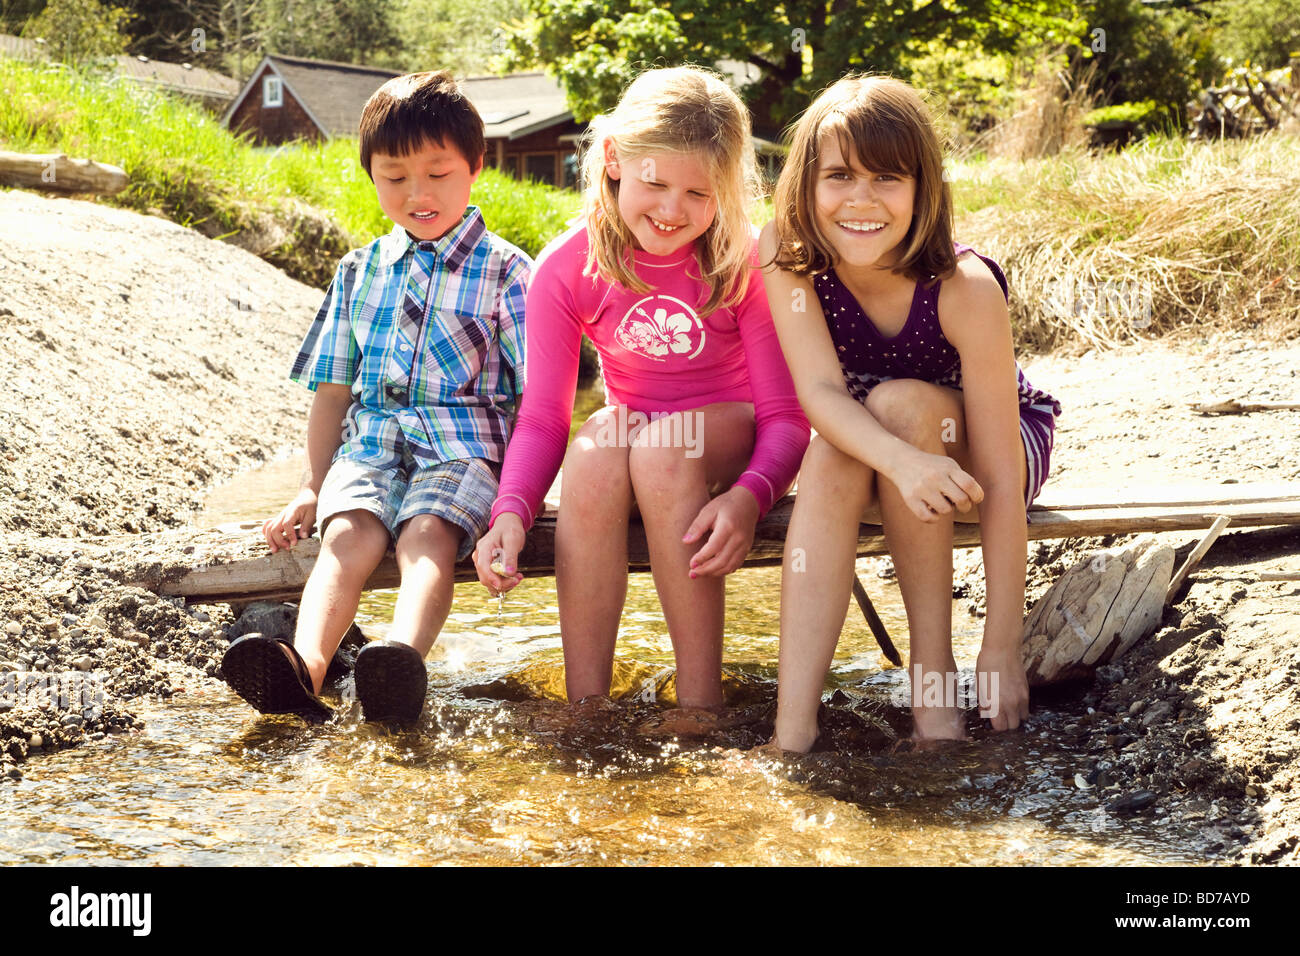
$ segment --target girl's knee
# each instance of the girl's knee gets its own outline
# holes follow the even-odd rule
[[[637,437],[629,450],[628,471],[639,501],[643,502],[651,496],[669,496],[676,497],[697,487],[702,491],[706,486],[706,471],[703,457],[688,455],[689,449],[669,440],[672,436],[668,429],[652,429],[648,425]]]
[[[940,439],[947,411],[940,400],[942,395],[937,386],[915,379],[893,379],[877,385],[867,396],[866,408],[881,425],[892,434],[912,444],[929,444],[931,438]],[[953,428],[957,424],[953,418]]]
[[[874,469],[838,448],[820,435],[814,436],[804,456],[799,474],[799,493],[822,493],[844,499],[848,503],[859,498],[869,502],[873,496],[874,480]]]

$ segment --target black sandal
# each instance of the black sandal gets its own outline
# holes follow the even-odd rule
[[[257,634],[248,634],[234,641],[227,650],[222,660],[222,673],[229,687],[262,714],[294,714],[314,722],[321,722],[333,715],[333,710],[313,693],[311,679],[305,663],[288,639]],[[288,650],[288,656],[282,651],[282,646]]]
[[[357,655],[354,674],[356,693],[361,703],[365,720],[384,722],[413,722],[418,719],[423,709],[427,688],[427,674],[422,655],[410,645],[388,640],[378,640],[367,644]]]

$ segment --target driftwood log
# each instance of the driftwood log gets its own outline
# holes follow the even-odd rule
[[[128,175],[119,167],[84,159],[73,159],[62,153],[40,154],[28,154],[0,151],[0,185],[72,193],[91,193],[110,195],[120,192],[128,186]]]
[[[1029,539],[1080,537],[1149,531],[1207,530],[1221,514],[1231,518],[1233,528],[1300,524],[1300,486],[1272,484],[1160,490],[1141,496],[1090,491],[1061,494],[1029,508]],[[194,534],[193,568],[180,576],[143,576],[133,583],[166,596],[180,596],[202,603],[297,599],[320,549],[317,537],[304,540],[291,550],[269,555],[255,524]],[[794,499],[782,500],[759,524],[745,567],[780,566]],[[537,520],[518,563],[526,577],[553,575],[555,519],[550,513]],[[634,521],[629,528],[629,571],[649,571],[649,555],[642,526]],[[858,556],[888,553],[880,526],[863,524],[859,529]],[[368,580],[367,589],[394,588],[401,582],[394,558],[387,557]],[[957,524],[954,531],[954,547],[971,547],[979,544],[979,525]],[[456,567],[457,582],[477,580],[472,564],[467,560]]]
[[[1160,622],[1174,566],[1174,548],[1158,542],[1154,535],[1144,535],[1123,546],[1101,551],[1077,563],[1061,576],[1031,610],[1026,620],[1022,648],[1030,686],[1038,686],[1090,675],[1095,667],[1116,659],[1153,630]]]

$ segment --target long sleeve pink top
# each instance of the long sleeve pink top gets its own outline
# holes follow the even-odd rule
[[[706,300],[709,286],[700,279],[693,245],[666,257],[635,251],[635,272],[653,288],[640,294],[583,273],[588,253],[588,234],[581,225],[556,238],[537,260],[525,304],[526,381],[516,428],[508,445],[491,522],[501,513],[514,512],[529,529],[562,462],[568,441],[583,333],[591,339],[600,358],[608,404],[620,404],[647,415],[689,410],[720,401],[753,402],[757,435],[748,467],[735,484],[751,491],[764,515],[794,479],[811,434],[802,411],[774,329],[755,253],[743,301],[702,318],[695,308]]]

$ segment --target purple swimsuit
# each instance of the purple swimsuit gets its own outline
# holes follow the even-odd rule
[[[937,281],[928,286],[918,282],[904,328],[893,339],[882,335],[832,268],[813,277],[813,285],[819,299],[837,352],[848,391],[861,403],[878,383],[897,378],[914,378],[957,389],[962,387],[960,355],[943,334],[936,312],[941,283]],[[1020,429],[1028,466],[1026,502],[1032,502],[1047,479],[1055,422],[1061,411],[1060,403],[1049,394],[1031,386],[1017,363],[1017,381],[1020,410]],[[1000,266],[993,260],[975,253],[992,271],[1006,296],[1009,287]],[[974,249],[955,243],[957,256]]]

